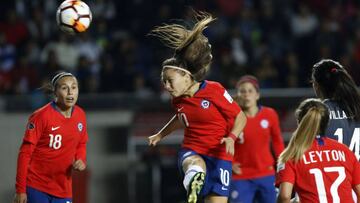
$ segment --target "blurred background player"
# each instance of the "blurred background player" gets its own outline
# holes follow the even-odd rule
[[[18,157],[17,173],[16,180],[16,193],[14,203],[68,203],[72,201],[72,169],[83,171],[86,167],[86,145],[88,138],[86,123],[85,112],[76,104],[79,92],[77,79],[70,73],[64,72],[60,72],[54,76],[51,82],[51,91],[53,92],[55,99],[36,111],[30,116]]]
[[[352,195],[353,188],[358,198],[360,197],[360,164],[353,153],[344,145],[326,137],[325,133],[329,119],[329,109],[318,99],[307,99],[301,103],[296,111],[296,118],[299,124],[292,137],[289,144],[279,158],[278,167],[278,173],[276,179],[276,184],[280,186],[280,192],[278,198],[278,203],[290,202],[293,187],[298,194],[302,203],[329,202],[353,202]]]
[[[360,154],[359,150],[360,146],[360,95],[357,86],[352,78],[340,63],[329,59],[323,59],[314,65],[312,71],[312,78],[313,88],[317,96],[322,99],[324,103],[328,106],[330,113],[330,121],[325,133],[330,138],[337,140],[341,143],[343,143],[348,146],[355,154],[358,160],[360,158]]]
[[[245,127],[239,138],[235,143],[235,152],[233,164],[233,175],[232,177],[230,203],[253,203],[254,201],[264,203],[274,203],[276,200],[276,195],[274,183],[275,181],[275,174],[274,165],[277,158],[284,149],[284,145],[280,128],[278,115],[274,109],[259,105],[258,101],[260,97],[258,81],[256,77],[249,75],[242,76],[236,85],[237,93],[237,101],[247,118],[247,122]],[[272,149],[274,151],[275,159],[272,153]]]
[[[231,164],[234,152],[234,142],[242,130],[246,122],[246,117],[239,107],[220,83],[204,80],[205,75],[208,71],[212,60],[211,47],[207,38],[202,33],[209,23],[214,20],[211,15],[204,13],[195,14],[197,18],[197,22],[191,31],[178,24],[164,25],[156,28],[152,31],[152,35],[158,36],[164,44],[175,50],[174,56],[164,61],[162,69],[162,79],[165,89],[171,94],[173,107],[176,111],[176,115],[156,134],[149,137],[149,145],[155,145],[163,138],[175,130],[184,127],[184,138],[181,151],[179,153],[179,165],[184,173],[184,179],[183,184],[188,193],[188,202],[195,203],[200,197],[204,197],[206,203],[226,203],[228,199],[231,176],[232,171]]]

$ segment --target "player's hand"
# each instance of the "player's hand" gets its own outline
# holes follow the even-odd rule
[[[242,171],[240,167],[240,163],[236,162],[235,161],[232,165],[232,169],[234,173],[239,175],[242,174]]]
[[[226,154],[227,153],[231,155],[234,155],[234,140],[230,137],[224,137],[223,139],[222,137],[221,144],[225,143],[226,150]]]
[[[84,162],[80,159],[79,159],[75,161],[74,161],[72,165],[73,165],[73,169],[80,171],[81,171],[85,170],[86,166]]]
[[[156,146],[156,145],[162,138],[160,134],[155,134],[149,137],[148,138],[149,142],[149,146]]]
[[[25,193],[16,193],[14,199],[14,201],[12,202],[17,203],[27,203],[27,194]]]

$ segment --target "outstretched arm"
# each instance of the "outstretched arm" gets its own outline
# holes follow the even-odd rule
[[[149,141],[149,145],[151,146],[155,146],[161,139],[169,134],[174,131],[178,129],[182,128],[182,125],[180,121],[177,116],[178,115],[174,115],[166,125],[157,133],[149,137],[148,136]]]

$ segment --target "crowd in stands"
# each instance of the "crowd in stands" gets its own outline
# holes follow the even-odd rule
[[[92,10],[93,21],[88,31],[82,34],[68,35],[61,32],[57,26],[55,18],[57,7],[62,1],[35,0],[2,1],[0,20],[0,95],[30,94],[38,89],[58,70],[66,70],[72,72],[79,80],[81,93],[129,92],[145,97],[161,92],[160,74],[162,59],[167,58],[173,54],[152,37],[147,35],[154,26],[163,23],[179,22],[175,19],[190,18],[193,9],[206,11],[218,18],[205,32],[212,44],[214,61],[209,79],[220,81],[228,88],[233,88],[239,77],[245,74],[252,74],[257,76],[263,88],[309,87],[309,76],[312,64],[322,58],[331,58],[337,60],[346,67],[356,81],[360,81],[360,8],[360,3],[356,0],[237,0],[159,0],[155,1],[137,0],[85,0]]]

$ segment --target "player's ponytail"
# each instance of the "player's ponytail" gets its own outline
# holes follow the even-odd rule
[[[174,49],[175,53],[173,57],[164,61],[162,66],[175,66],[186,70],[190,72],[193,78],[197,81],[203,80],[205,76],[209,69],[212,59],[211,50],[211,46],[208,41],[207,37],[203,36],[203,32],[207,27],[214,19],[211,15],[205,12],[196,12],[195,15],[196,22],[193,28],[189,30],[183,25],[175,24],[167,24],[160,26],[155,27],[150,33],[150,35],[156,36],[162,41],[164,45]]]
[[[320,95],[323,99],[330,99],[336,102],[345,112],[347,116],[352,118],[355,120],[360,121],[360,94],[357,87],[355,82],[346,70],[341,64],[336,61],[329,59],[324,59],[314,65],[312,71],[312,80],[318,84]]]
[[[292,160],[296,162],[300,160],[305,152],[307,150],[312,146],[313,141],[317,135],[323,135],[328,123],[329,117],[329,113],[327,108],[320,100],[316,99],[307,99],[301,103],[296,111],[296,117],[298,121],[298,126],[293,135],[287,147],[279,157],[279,163],[284,163],[290,160]]]

